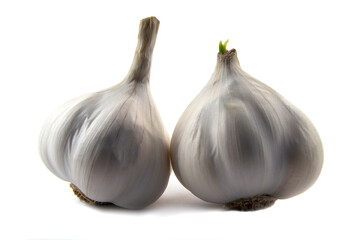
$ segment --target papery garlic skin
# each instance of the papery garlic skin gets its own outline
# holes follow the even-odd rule
[[[124,208],[135,209],[142,208],[156,201],[164,191],[167,185],[170,173],[169,146],[169,137],[162,123],[160,116],[152,98],[149,86],[149,80],[152,54],[160,22],[154,17],[141,20],[137,46],[133,62],[128,74],[121,83],[111,88],[75,99],[63,105],[47,120],[42,129],[39,142],[40,154],[45,164],[56,176],[72,183],[87,197],[98,202],[109,202]]]
[[[259,196],[270,196],[276,199],[289,198],[303,192],[311,186],[319,176],[323,162],[323,152],[321,140],[314,126],[304,114],[271,88],[247,74],[240,68],[235,49],[219,54],[216,69],[210,80],[185,111],[178,122],[173,134],[170,147],[173,170],[182,184],[195,195],[208,202],[225,204],[247,198]]]

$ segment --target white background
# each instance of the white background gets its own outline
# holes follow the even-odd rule
[[[359,239],[360,189],[359,125],[360,39],[360,8],[355,1],[162,1],[0,1],[0,85],[1,122],[0,126],[1,156],[0,180],[1,188],[0,216],[1,220],[0,239],[265,239],[324,239],[332,237],[339,239]],[[242,68],[250,74],[276,90],[305,112],[313,122],[322,137],[325,154],[324,167],[319,179],[307,192],[290,199],[277,201],[272,208],[255,212],[228,212],[218,206],[201,201],[189,193],[172,174],[167,190],[157,202],[143,210],[133,211],[116,208],[97,208],[81,203],[73,194],[68,184],[51,174],[39,158],[37,144],[39,131],[43,122],[53,109],[67,100],[85,93],[97,91],[116,84],[124,78],[131,63],[136,44],[139,20],[149,16],[156,16],[161,22],[154,52],[150,84],[154,99],[170,135],[178,119],[186,107],[210,78],[215,66],[219,40],[230,39],[228,48],[236,48]]]

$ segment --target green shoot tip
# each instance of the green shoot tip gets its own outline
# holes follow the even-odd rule
[[[220,41],[219,46],[219,52],[222,53],[226,52],[227,51],[226,48],[227,44],[229,40],[225,41],[223,45],[222,41]]]

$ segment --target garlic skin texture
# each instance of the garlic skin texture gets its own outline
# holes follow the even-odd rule
[[[305,115],[270,87],[252,77],[241,69],[237,56],[236,49],[223,52],[219,52],[215,71],[207,84],[187,108],[176,125],[171,141],[170,151],[173,170],[181,183],[196,196],[206,201],[221,204],[227,204],[232,208],[239,210],[254,210],[264,208],[273,204],[276,199],[284,199],[292,197],[305,191],[315,182],[319,175],[323,164],[323,152],[321,140],[314,126]]]
[[[160,22],[154,16],[141,20],[139,29],[138,42],[133,61],[128,74],[120,84],[105,90],[80,97],[65,104],[52,114],[42,128],[39,143],[40,154],[43,161],[50,171],[60,178],[73,184],[88,198],[97,203],[112,203],[123,208],[134,209],[142,208],[156,201],[163,193],[167,185],[170,173],[169,145],[170,139],[164,127],[152,98],[149,86],[149,79],[152,55]]]

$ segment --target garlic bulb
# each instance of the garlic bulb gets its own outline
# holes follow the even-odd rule
[[[173,169],[177,177],[183,185],[195,195],[205,201],[222,204],[226,204],[228,208],[240,210],[255,210],[270,206],[278,199],[290,198],[305,191],[315,182],[319,175],[323,164],[323,152],[321,140],[315,128],[308,118],[299,110],[268,86],[252,77],[241,69],[235,48],[226,52],[226,44],[220,43],[220,52],[218,53],[216,69],[208,83],[186,109],[177,124],[172,137],[170,149]]]
[[[132,65],[126,78],[117,85],[108,89],[77,98],[65,104],[52,114],[43,127],[40,136],[39,147],[41,157],[45,164],[55,175],[64,180],[70,182],[75,194],[81,199],[94,204],[111,203],[124,208],[135,209],[142,208],[156,201],[164,191],[167,185],[170,173],[169,146],[170,139],[163,125],[151,95],[149,87],[151,60],[160,21],[154,17],[149,17],[140,22],[138,41]]]

